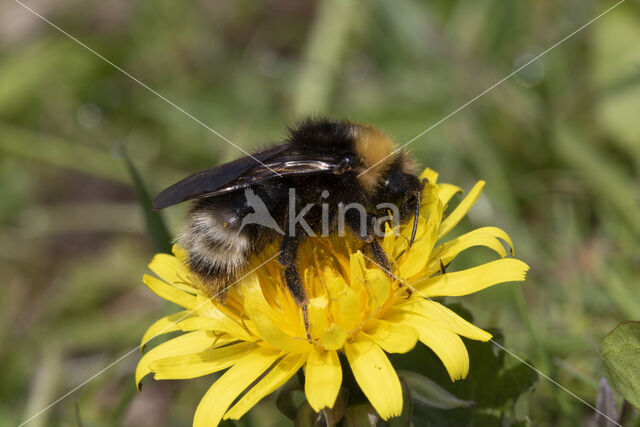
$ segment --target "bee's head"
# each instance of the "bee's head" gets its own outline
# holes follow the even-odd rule
[[[415,212],[422,186],[421,182],[415,174],[415,163],[405,150],[398,149],[394,141],[381,131],[371,126],[353,124],[351,129],[355,151],[359,159],[358,182],[365,192],[371,195],[376,204],[381,203],[390,203],[398,208],[401,222],[406,222]]]
[[[400,220],[403,224],[410,219],[415,213],[422,188],[422,184],[418,177],[401,167],[390,167],[385,175],[384,175],[374,198],[377,203],[391,203],[397,207],[400,215]]]

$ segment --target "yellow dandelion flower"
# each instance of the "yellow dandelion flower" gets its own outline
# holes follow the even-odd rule
[[[449,241],[436,245],[464,216],[480,195],[485,182],[480,181],[449,215],[443,219],[443,213],[451,197],[461,189],[449,184],[436,184],[437,174],[428,169],[421,176],[426,179],[414,245],[408,247],[413,224],[408,224],[395,231],[388,227],[381,244],[393,266],[393,275],[387,274],[361,251],[349,248],[344,239],[310,239],[299,248],[299,266],[309,301],[308,306],[311,340],[307,337],[301,310],[286,289],[273,247],[254,261],[257,268],[232,287],[223,304],[198,291],[197,279],[186,267],[186,254],[182,248],[174,246],[174,255],[157,254],[148,267],[160,278],[144,275],[143,282],[156,294],[186,309],[159,320],[143,335],[143,344],[159,334],[175,331],[186,332],[153,348],[141,358],[136,371],[136,384],[151,372],[155,379],[188,379],[226,370],[213,384],[199,403],[194,418],[194,427],[217,425],[222,419],[239,419],[260,400],[280,387],[300,369],[304,369],[306,399],[315,411],[333,407],[342,383],[342,370],[338,353],[344,354],[359,386],[379,415],[385,420],[401,414],[403,402],[400,380],[385,353],[407,353],[420,341],[432,349],[445,366],[452,380],[465,378],[469,369],[469,357],[461,336],[486,342],[491,336],[430,297],[467,295],[498,283],[524,280],[528,266],[520,260],[508,258],[501,240],[513,248],[510,238],[504,231],[494,227],[479,228]],[[441,270],[462,251],[473,246],[485,246],[496,252],[501,259],[461,271],[447,272]]]

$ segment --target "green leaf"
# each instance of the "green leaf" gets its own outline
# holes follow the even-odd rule
[[[398,374],[407,383],[411,390],[411,396],[413,401],[419,404],[435,408],[444,409],[452,409],[462,407],[469,407],[474,405],[473,401],[460,399],[445,389],[429,378],[414,372],[406,371],[399,371]]]
[[[344,423],[346,427],[375,427],[381,419],[373,407],[369,404],[357,404],[346,408],[345,412]]]
[[[520,363],[508,369],[507,369],[499,375],[495,389],[495,393],[492,393],[493,405],[497,407],[505,404],[511,399],[516,398],[522,394],[533,389],[538,384],[538,374],[531,368],[524,364]]]
[[[511,425],[518,422],[514,410],[514,402],[525,392],[532,389],[538,381],[538,376],[531,368],[511,358],[506,359],[506,353],[492,342],[481,342],[464,339],[468,351],[471,365],[467,379],[452,382],[441,362],[426,345],[418,344],[410,353],[398,355],[389,355],[396,370],[405,370],[428,378],[459,400],[476,402],[474,406],[461,406],[453,410],[449,410],[420,405],[414,406],[413,424],[423,426],[448,426],[471,425],[477,426],[492,425]],[[499,330],[489,330],[495,343],[503,344],[503,336]]]
[[[295,376],[283,386],[276,399],[276,407],[286,416],[292,420],[295,420],[300,403],[296,403],[295,395],[302,392],[303,389],[297,376]]]
[[[296,414],[294,422],[294,427],[314,427],[320,425],[321,415],[315,412],[306,400],[300,406]]]
[[[170,253],[172,240],[160,213],[153,210],[152,199],[137,169],[127,154],[123,145],[118,143],[117,148],[124,161],[126,167],[137,193],[138,198],[143,211],[146,228],[154,250],[156,252]]]
[[[638,409],[640,409],[640,322],[626,322],[619,325],[611,332],[606,336],[601,345],[601,353],[603,361],[614,387],[623,395],[626,400]]]
[[[348,403],[348,391],[345,387],[341,388],[334,404],[332,408],[328,409],[325,408],[322,413],[326,421],[326,425],[331,426],[335,426],[341,421],[344,416],[346,407]]]

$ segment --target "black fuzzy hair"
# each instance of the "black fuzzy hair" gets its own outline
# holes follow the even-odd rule
[[[294,144],[303,150],[322,151],[332,152],[336,151],[353,150],[353,135],[352,133],[353,125],[350,121],[332,119],[322,116],[316,117],[309,117],[299,122],[293,127],[288,128],[288,136],[287,141]]]

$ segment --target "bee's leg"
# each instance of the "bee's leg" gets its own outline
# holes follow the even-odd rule
[[[281,252],[279,258],[279,263],[285,267],[285,282],[291,294],[298,305],[301,306],[307,338],[311,339],[307,304],[308,298],[303,284],[300,278],[296,265],[298,247],[301,239],[300,235],[290,235],[287,230],[281,244]]]
[[[372,242],[369,243],[369,246],[373,259],[378,265],[381,268],[389,275],[393,278],[392,268],[391,264],[389,260],[384,251],[375,237]]]
[[[414,218],[412,232],[409,243],[409,249],[414,242],[416,235],[421,206],[421,200],[422,190],[414,192],[415,203]]]
[[[375,232],[375,225],[378,217],[367,212],[365,234],[361,235],[362,229],[360,223],[360,216],[355,216],[345,215],[345,219],[348,226],[353,230],[355,234],[363,240],[367,245],[373,260],[382,269],[393,278],[392,268],[391,263],[377,240]]]

